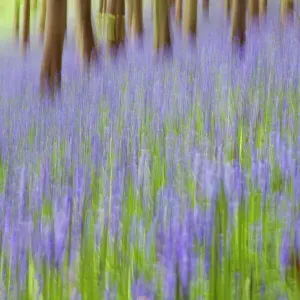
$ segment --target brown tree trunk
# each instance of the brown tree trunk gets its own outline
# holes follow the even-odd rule
[[[41,0],[41,10],[40,17],[39,28],[39,32],[41,40],[44,38],[45,27],[46,19],[46,15],[47,1],[49,0]]]
[[[197,28],[197,0],[186,0],[185,4],[183,20],[183,32],[185,37],[187,37],[191,35],[193,38],[194,39],[196,38]]]
[[[229,18],[230,20],[231,14],[231,4],[232,0],[225,0],[225,14],[226,18]]]
[[[257,20],[259,16],[259,0],[249,0],[248,5],[249,5],[248,9],[249,7],[249,16],[251,21]]]
[[[91,17],[91,0],[77,0],[76,5],[76,24],[77,46],[84,66],[89,67],[90,63],[96,56],[96,51],[94,37],[92,28]]]
[[[281,0],[281,21],[282,25],[286,23],[286,21],[293,21],[294,5],[294,1],[292,0]]]
[[[259,12],[260,18],[264,17],[266,15],[267,9],[267,0],[260,0],[259,3]]]
[[[142,36],[143,30],[143,9],[142,0],[133,0],[133,9],[131,31],[132,29],[132,36],[135,38],[139,38]]]
[[[23,31],[22,40],[23,50],[24,54],[25,54],[29,45],[30,33],[30,0],[24,0],[23,7]]]
[[[243,46],[245,42],[246,19],[246,0],[233,0],[232,3],[232,34],[231,32],[233,42],[239,46]]]
[[[180,25],[182,21],[182,0],[176,0],[175,5],[175,20],[178,25]]]
[[[203,13],[206,18],[209,16],[209,0],[203,0],[202,3],[202,7]]]
[[[121,45],[123,44],[125,35],[125,5],[124,0],[109,0],[107,7],[107,31],[108,47],[111,55],[115,56],[117,53]]]
[[[41,93],[43,96],[46,91],[49,92],[51,97],[60,89],[61,85],[61,80],[62,58],[64,41],[66,25],[67,0],[47,0],[47,17],[46,21],[45,42],[43,57],[40,76],[40,83]]]
[[[15,0],[14,21],[14,33],[16,41],[18,41],[19,37],[20,21],[20,0]]]
[[[168,1],[166,0],[154,0],[153,3],[153,10],[154,32],[154,48],[156,53],[158,54],[159,50],[162,50],[162,52],[165,52],[170,48],[171,44],[171,40],[169,24],[169,8]]]

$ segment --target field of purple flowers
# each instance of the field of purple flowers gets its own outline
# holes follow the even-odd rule
[[[0,47],[0,299],[177,299],[298,299],[300,278],[297,255],[300,250],[299,222],[300,176],[300,89],[300,41],[298,23],[281,31],[277,22],[270,19],[262,30],[248,31],[244,60],[233,56],[227,27],[206,25],[200,32],[195,48],[183,47],[178,32],[174,32],[173,58],[162,61],[153,60],[151,34],[146,33],[142,50],[127,43],[125,52],[114,61],[101,58],[87,75],[80,71],[72,37],[68,34],[64,54],[62,91],[55,102],[39,100],[38,81],[42,50],[33,39],[30,51],[25,59],[8,43]]]

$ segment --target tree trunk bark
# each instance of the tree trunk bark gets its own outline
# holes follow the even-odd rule
[[[232,34],[231,32],[233,42],[239,46],[243,48],[245,41],[246,19],[246,0],[233,0],[232,3]]]
[[[153,3],[153,10],[154,32],[154,49],[157,54],[158,54],[159,50],[162,50],[162,52],[165,52],[170,48],[171,44],[171,40],[169,24],[169,5],[167,0],[154,0]]]
[[[131,27],[132,33],[133,38],[139,38],[142,36],[143,30],[143,7],[142,0],[133,0],[133,6],[132,23]]]
[[[225,15],[227,19],[230,19],[231,17],[231,4],[232,0],[225,0]]]
[[[18,41],[19,37],[20,23],[20,0],[15,0],[14,21],[14,33],[16,41]]]
[[[41,0],[41,11],[40,16],[39,29],[40,39],[42,40],[44,39],[45,27],[46,19],[46,15],[47,1],[49,0]]]
[[[293,21],[294,5],[294,1],[292,0],[281,0],[281,22],[283,26],[288,20],[288,22],[292,22]]]
[[[260,18],[264,17],[266,15],[267,9],[267,0],[260,0],[259,3],[259,12]]]
[[[76,7],[76,24],[77,46],[83,63],[83,67],[89,67],[90,63],[96,56],[96,50],[93,32],[92,28],[91,15],[91,0],[77,0]]]
[[[123,44],[125,35],[125,5],[124,0],[109,0],[107,8],[107,30],[108,48],[110,52],[110,54],[114,56],[117,55],[119,49],[122,44]]]
[[[186,0],[185,4],[183,22],[183,32],[185,37],[192,36],[193,40],[196,38],[197,28],[197,0]]]
[[[175,20],[178,25],[180,25],[182,21],[182,0],[176,0],[175,7]]]
[[[208,18],[209,14],[209,0],[203,0],[202,3],[202,10],[205,17],[206,18]]]
[[[27,51],[27,49],[29,45],[30,33],[30,0],[24,0],[23,7],[23,30],[22,41],[24,55]]]
[[[258,19],[259,15],[259,0],[249,0],[249,16],[251,21],[256,20]]]
[[[62,58],[64,41],[66,25],[67,7],[67,0],[48,0],[46,9],[47,9],[46,29],[45,34],[45,43],[42,63],[40,77],[40,86],[42,97],[45,92],[49,92],[51,97],[53,98],[56,92],[60,89],[61,85],[61,80]]]

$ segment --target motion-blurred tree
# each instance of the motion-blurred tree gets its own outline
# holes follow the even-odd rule
[[[230,19],[231,13],[231,4],[232,0],[225,0],[224,5],[225,10],[225,14],[226,18]]]
[[[20,23],[20,0],[15,0],[14,5],[15,3],[14,10],[14,33],[16,41],[18,41],[19,37]]]
[[[61,80],[62,60],[63,48],[66,28],[67,18],[67,0],[47,0],[47,8],[46,6],[47,14],[46,22],[45,39],[45,43],[42,63],[40,77],[40,86],[42,96],[45,92],[49,92],[50,96],[53,97],[56,91],[60,90],[61,84]]]
[[[182,21],[182,0],[176,0],[175,5],[175,20],[178,25],[180,25]]]
[[[159,50],[166,52],[171,46],[171,40],[169,22],[169,5],[168,0],[154,0],[153,3],[153,13],[154,35],[154,49],[157,55],[159,52]]]
[[[185,37],[192,37],[193,41],[196,37],[197,29],[197,0],[186,0],[185,3],[184,9],[183,24],[183,32]]]
[[[294,1],[292,0],[281,0],[281,23],[282,25],[286,23],[286,21],[293,21],[294,5]]]
[[[257,22],[259,15],[259,0],[249,0],[248,5],[249,17],[251,21],[253,21]]]
[[[23,28],[22,39],[23,53],[25,54],[29,45],[30,33],[30,0],[24,0],[23,5]]]
[[[133,0],[132,15],[131,32],[133,37],[135,38],[139,38],[142,36],[143,30],[143,5],[142,0]]]
[[[117,54],[120,47],[123,44],[125,36],[125,4],[124,0],[108,0],[107,11],[106,18],[107,16],[107,33],[108,47],[111,55],[115,56]]]
[[[236,45],[239,47],[243,47],[243,46],[245,42],[246,19],[246,0],[233,0],[232,3],[232,30],[231,34],[234,45]]]
[[[267,0],[260,0],[259,3],[259,12],[260,18],[264,17],[266,15],[267,9]]]
[[[91,18],[91,0],[76,0],[76,29],[77,43],[77,47],[79,51],[82,62],[85,67],[89,67],[91,60],[96,57],[96,50],[93,32]]]

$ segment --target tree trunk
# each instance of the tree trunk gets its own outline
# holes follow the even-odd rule
[[[153,6],[154,40],[154,49],[157,54],[158,54],[159,50],[162,50],[162,52],[165,52],[170,48],[171,44],[171,40],[169,24],[169,5],[167,0],[154,0],[153,2]]]
[[[46,14],[47,2],[49,0],[40,0],[42,1],[41,4],[41,10],[40,17],[39,30],[41,41],[44,37],[45,27],[46,18]]]
[[[115,56],[117,53],[121,45],[123,44],[125,35],[125,5],[124,0],[109,0],[107,8],[107,30],[108,47],[111,55]]]
[[[23,50],[24,54],[25,54],[29,45],[30,33],[30,0],[24,0],[23,5],[23,31],[22,40]]]
[[[180,25],[182,21],[182,0],[176,0],[175,5],[175,20],[178,25]]]
[[[19,37],[20,21],[20,0],[15,0],[14,23],[14,32],[16,41],[18,41]]]
[[[55,92],[59,90],[61,86],[61,80],[62,58],[64,41],[66,25],[67,7],[67,0],[48,0],[46,9],[47,9],[46,29],[45,34],[45,43],[42,63],[40,77],[40,83],[41,93],[43,96],[46,91],[49,92],[51,97],[54,97]]]
[[[183,22],[183,32],[185,37],[187,37],[191,35],[194,40],[196,38],[197,28],[197,0],[186,0],[185,4]]]
[[[294,1],[292,0],[281,0],[281,21],[282,25],[288,21],[293,21],[294,5]]]
[[[92,28],[91,15],[91,0],[76,0],[76,24],[77,46],[84,66],[89,67],[90,63],[96,56],[96,50],[93,32]]]
[[[132,29],[132,36],[135,38],[139,38],[142,36],[143,30],[143,7],[142,0],[133,0],[133,9],[131,31]]]
[[[260,18],[264,17],[266,15],[267,9],[267,0],[260,0],[259,3],[259,12]]]
[[[249,8],[249,16],[251,21],[256,20],[258,19],[259,15],[259,0],[249,0],[249,4],[248,2]]]
[[[246,19],[246,0],[233,0],[232,3],[232,34],[231,32],[233,42],[239,46],[243,47],[245,42]]]
[[[209,14],[209,0],[203,0],[202,3],[202,10],[205,17],[208,18]]]
[[[231,11],[231,4],[232,0],[225,0],[225,15],[227,19],[230,19],[231,15],[230,13]]]

